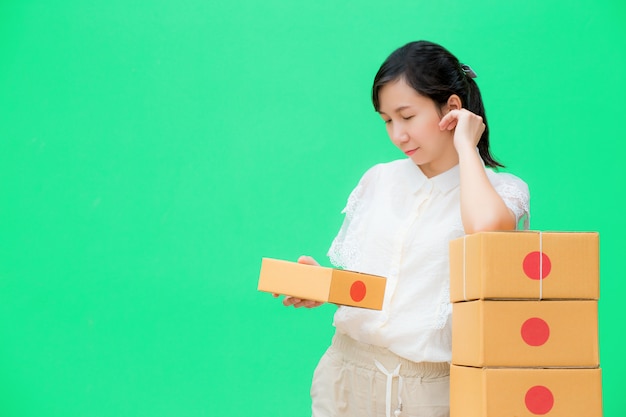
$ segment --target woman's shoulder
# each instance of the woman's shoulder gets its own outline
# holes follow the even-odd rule
[[[517,186],[526,190],[528,190],[528,186],[524,180],[517,176],[511,173],[506,172],[494,171],[490,169],[486,168],[487,175],[490,180],[494,186],[502,184]]]
[[[529,213],[530,190],[527,184],[519,177],[513,174],[504,172],[498,172],[487,169],[487,175],[497,193],[502,197],[508,207],[516,207],[515,211],[520,217],[522,213]]]
[[[408,159],[402,159],[378,163],[368,168],[362,176],[361,181],[366,183],[374,181],[403,171],[410,167],[411,164],[407,163]]]
[[[403,174],[408,170],[415,170],[416,167],[408,157],[403,159],[393,160],[388,162],[384,162],[378,163],[368,169],[365,174],[381,176],[382,175],[393,175],[399,173]]]
[[[525,219],[522,228],[529,229],[530,203],[530,194],[528,185],[519,177],[510,173],[501,172],[497,172],[487,169],[487,174],[494,188],[503,200],[507,207],[515,213],[518,222],[523,218]]]

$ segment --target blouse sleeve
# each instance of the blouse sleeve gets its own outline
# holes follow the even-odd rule
[[[494,179],[492,182],[496,191],[500,196],[508,208],[515,214],[518,226],[521,219],[523,219],[523,229],[527,230],[530,225],[530,198],[528,185],[521,179],[511,174],[505,173],[494,173]]]
[[[349,269],[358,262],[360,250],[359,249],[359,242],[363,238],[362,233],[362,228],[364,213],[366,209],[368,199],[372,192],[377,175],[378,167],[374,166],[367,171],[362,177],[357,185],[352,191],[349,196],[346,205],[342,211],[344,215],[344,221],[338,233],[334,239],[327,254],[332,264],[337,267]]]

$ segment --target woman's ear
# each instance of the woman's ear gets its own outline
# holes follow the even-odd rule
[[[455,94],[453,94],[448,98],[447,105],[449,111],[452,110],[458,110],[462,108],[462,104],[461,100],[459,96]]]

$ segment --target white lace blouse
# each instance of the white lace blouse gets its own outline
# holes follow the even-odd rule
[[[344,222],[328,253],[332,263],[338,267],[387,277],[387,287],[382,311],[378,311],[340,306],[334,316],[334,324],[338,330],[359,341],[387,348],[398,355],[416,362],[449,362],[451,358],[451,305],[449,299],[449,284],[448,245],[450,240],[464,235],[460,210],[459,165],[429,180],[409,158],[374,166],[366,172],[350,195],[346,206]],[[524,228],[528,227],[529,205],[529,193],[527,185],[514,175],[486,170],[489,179],[508,207],[516,214],[518,221],[524,217]]]

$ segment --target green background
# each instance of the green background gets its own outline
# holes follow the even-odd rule
[[[379,65],[392,50],[411,40],[426,39],[443,44],[478,73],[490,121],[494,154],[531,186],[532,229],[600,231],[601,239],[600,343],[605,416],[623,416],[624,279],[624,116],[626,60],[626,8],[621,1],[398,1],[392,2],[319,0],[311,2],[271,0],[47,1],[2,1],[0,11],[0,417],[57,416],[306,416],[310,408],[308,392],[312,370],[332,337],[332,305],[312,310],[286,309],[269,295],[255,291],[262,256],[295,260],[301,254],[310,254],[329,266],[325,253],[342,220],[341,208],[362,173],[373,164],[403,157],[391,144],[369,101],[371,82]]]

